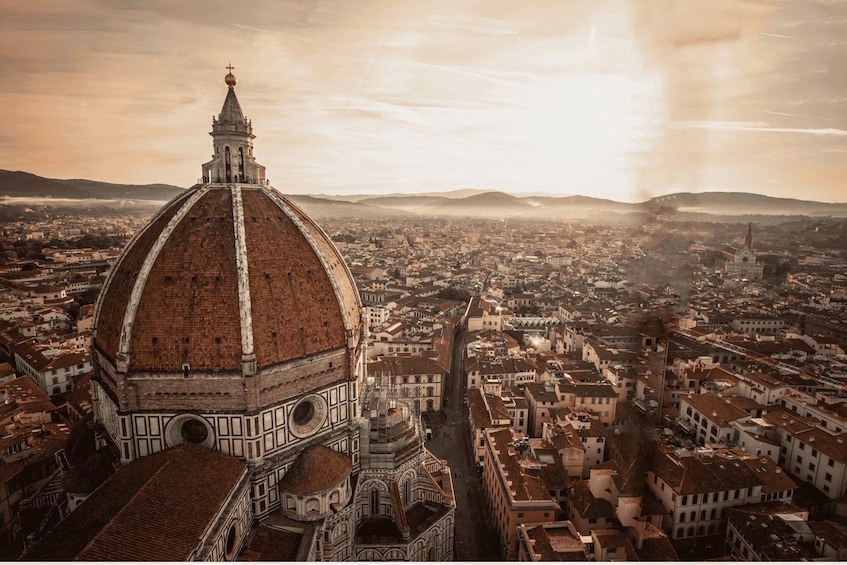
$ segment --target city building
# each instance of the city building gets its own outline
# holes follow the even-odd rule
[[[119,469],[23,554],[25,559],[140,560],[442,560],[452,558],[454,501],[449,468],[426,451],[420,418],[408,404],[384,398],[365,375],[363,322],[358,290],[341,255],[317,223],[268,184],[264,167],[254,159],[252,123],[243,116],[231,72],[224,78],[228,88],[221,112],[212,122],[213,158],[202,166],[202,182],[177,195],[131,240],[105,281],[94,315],[91,392],[97,444],[112,452]]]
[[[697,442],[703,445],[729,442],[733,436],[733,422],[750,417],[747,413],[711,392],[706,392],[702,394],[684,396],[680,398],[679,417],[694,433]]]
[[[727,509],[753,503],[775,501],[790,503],[797,484],[769,458],[747,454],[740,450],[703,450],[692,453],[683,447],[673,451],[656,445],[651,469],[647,473],[647,487],[660,502],[665,510],[662,526],[674,540],[715,535],[726,531]]]
[[[792,505],[781,502],[766,502],[727,509],[727,528],[726,537],[732,556],[747,561],[813,561],[822,556],[815,552],[815,533],[807,522],[808,513]]]
[[[18,370],[31,378],[47,393],[52,396],[72,390],[73,386],[73,378],[88,372],[92,370],[91,357],[88,351],[76,349],[59,349],[29,341],[20,344],[15,348],[14,357]]]
[[[466,314],[467,328],[469,332],[481,330],[490,330],[503,331],[503,313],[501,307],[478,297],[473,297],[469,303]]]
[[[763,277],[764,266],[763,262],[758,259],[752,243],[752,223],[750,223],[745,238],[744,246],[735,252],[731,259],[727,260],[724,265],[724,276],[727,278],[745,278],[751,280],[759,280]]]
[[[447,375],[446,369],[430,358],[413,356],[402,356],[393,355],[378,358],[367,363],[367,374],[379,380],[381,384],[394,390],[398,397],[404,399],[411,403],[417,413],[438,411],[442,409],[444,385]]]
[[[560,508],[555,496],[550,493],[551,489],[559,487],[545,483],[542,470],[545,465],[562,465],[552,457],[547,464],[532,455],[532,448],[527,440],[516,437],[511,429],[486,429],[483,434],[486,452],[483,469],[483,485],[498,535],[503,558],[516,558],[519,550],[518,524],[545,523],[555,521]]]
[[[63,424],[53,423],[57,409],[43,390],[30,377],[24,376],[0,383],[0,427],[5,432],[0,441],[0,550],[19,545],[21,538],[31,531],[33,524],[23,524],[27,516],[26,509],[22,512],[33,500],[43,498],[39,496],[43,488],[49,484],[60,465],[60,459],[56,456],[64,449],[68,435],[68,428]]]
[[[481,469],[484,464],[486,451],[485,436],[486,430],[502,429],[509,428],[511,422],[509,412],[500,395],[500,389],[499,382],[494,382],[491,390],[487,392],[480,388],[474,388],[468,389],[467,395],[468,415],[469,427],[475,460]]]

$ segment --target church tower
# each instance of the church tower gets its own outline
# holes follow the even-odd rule
[[[761,280],[763,277],[764,266],[763,262],[759,259],[753,247],[752,236],[752,221],[748,226],[744,241],[744,246],[740,249],[736,251],[733,257],[725,262],[724,269],[725,278],[734,279]]]
[[[228,66],[226,99],[212,127],[214,158],[202,166],[203,181],[173,198],[129,243],[108,274],[96,304],[92,342],[92,403],[99,458],[108,453],[118,470],[102,484],[89,489],[90,481],[77,480],[70,514],[24,555],[26,559],[158,561],[256,559],[270,560],[449,559],[452,555],[454,503],[449,469],[425,450],[419,418],[406,410],[393,427],[402,426],[402,437],[370,438],[371,416],[362,412],[365,377],[362,307],[353,277],[332,241],[310,217],[266,182],[265,168],[254,160],[252,124],[244,116],[235,93],[236,79]],[[391,522],[396,537],[372,534]],[[81,464],[69,474],[82,480],[90,468]],[[370,444],[379,455],[361,456]],[[367,496],[383,495],[374,505]]]
[[[235,92],[236,79],[232,72],[233,68],[230,64],[225,80],[228,90],[224,103],[218,118],[213,118],[211,135],[213,139],[214,152],[212,160],[202,165],[202,175],[203,183],[230,183],[235,182],[253,184],[266,184],[265,167],[257,163],[253,155],[253,139],[252,122],[244,116]]]

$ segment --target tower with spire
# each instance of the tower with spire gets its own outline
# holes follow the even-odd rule
[[[744,246],[735,252],[731,259],[727,260],[725,264],[724,271],[725,278],[734,279],[761,280],[763,276],[763,262],[757,256],[752,244],[752,223],[749,223],[744,241]]]
[[[265,168],[254,161],[252,125],[243,114],[234,90],[236,81],[230,65],[225,102],[213,125],[214,158],[202,166],[204,181],[177,195],[131,240],[113,266],[98,298],[92,335],[91,424],[81,425],[88,448],[69,449],[64,519],[47,531],[46,525],[23,554],[25,560],[185,561],[263,560],[280,561],[447,560],[452,559],[455,499],[449,467],[427,451],[420,416],[401,400],[383,403],[366,385],[364,326],[357,284],[340,253],[319,225],[265,180]]]
[[[214,152],[212,160],[202,165],[202,175],[203,183],[227,183],[266,184],[265,167],[257,163],[253,154],[253,139],[252,122],[245,118],[235,93],[236,77],[231,73],[234,68],[230,65],[225,80],[228,90],[225,100],[218,118],[213,118],[211,135],[213,139]]]

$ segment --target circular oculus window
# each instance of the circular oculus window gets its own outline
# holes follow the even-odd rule
[[[214,443],[214,432],[210,425],[202,418],[198,416],[190,414],[183,414],[174,418],[167,424],[165,436],[168,445],[173,446],[185,443],[189,443],[209,448],[212,448]]]
[[[188,443],[201,444],[208,438],[208,430],[202,421],[194,419],[189,419],[184,421],[184,422],[180,428],[180,432],[183,440]]]
[[[289,427],[293,435],[299,438],[305,437],[315,432],[324,424],[328,410],[326,402],[323,398],[317,395],[310,395],[300,400],[289,413]]]
[[[232,522],[228,531],[225,543],[225,559],[230,562],[236,558],[238,545],[237,544],[241,535],[241,526],[236,522]]]
[[[313,402],[305,401],[298,404],[292,414],[292,419],[295,424],[299,426],[306,426],[314,418],[315,412],[315,408]]]

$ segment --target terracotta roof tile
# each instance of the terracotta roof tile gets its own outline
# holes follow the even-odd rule
[[[241,372],[243,347],[239,271],[240,250],[236,240],[236,188],[222,185],[198,185],[167,206],[128,246],[104,288],[94,336],[95,347],[113,362],[117,355],[124,319],[131,295],[146,257],[159,241],[161,248],[144,283],[133,322],[129,347],[129,370],[180,372],[184,363],[190,364],[192,371]],[[324,232],[305,214],[271,188],[255,185],[239,185],[244,221],[244,261],[250,293],[250,315],[253,350],[258,368],[348,346],[348,337],[358,334],[361,325],[359,294],[341,256]],[[165,238],[165,229],[174,216],[180,218]],[[186,200],[202,190],[195,202]]]
[[[199,546],[199,541],[217,516],[235,484],[246,476],[246,465],[234,457],[188,444],[144,457],[121,468],[75,510],[40,540],[28,548],[24,555],[26,560],[43,560],[176,561],[188,559]]]
[[[509,428],[489,432],[493,446],[498,452],[498,462],[502,466],[505,477],[509,483],[510,497],[512,501],[536,502],[540,504],[548,503],[552,506],[557,506],[555,502],[551,497],[547,488],[538,476],[538,472],[522,467],[518,454],[512,449],[510,445],[514,438],[513,431]]]
[[[569,502],[582,519],[603,518],[610,519],[616,516],[615,509],[610,502],[602,498],[598,498],[594,497],[590,490],[588,481],[580,480],[571,482],[572,488],[572,492],[569,498]]]
[[[208,191],[188,212],[166,241],[148,277],[133,324],[130,348],[130,370],[179,372],[184,363],[189,363],[193,370],[215,371],[241,369],[241,332],[239,310],[237,274],[234,253],[234,233],[231,198],[228,190]]]
[[[656,562],[679,561],[678,555],[667,536],[648,521],[644,522],[645,538],[642,543],[642,547],[634,549],[638,556],[639,560]]]
[[[656,452],[653,462],[653,471],[660,477],[678,494],[696,494],[706,492],[716,492],[760,486],[764,492],[770,492],[795,489],[797,485],[769,459],[752,456],[745,454],[740,456],[734,452],[721,450],[710,457],[688,456],[680,457],[655,445]]]
[[[254,344],[258,366],[265,366],[346,345],[345,327],[331,281],[319,258],[298,226],[272,201],[259,190],[244,189],[242,193],[253,318]],[[327,248],[328,260],[340,261],[337,250]]]
[[[816,428],[802,431],[795,434],[795,438],[808,444],[813,448],[818,450],[823,454],[842,464],[847,463],[847,436],[847,432],[842,432],[837,434],[833,434],[822,429]]]
[[[352,468],[352,463],[349,457],[322,445],[315,445],[303,450],[279,483],[279,488],[293,494],[307,494],[319,492],[329,489],[339,484],[349,476]]]
[[[588,561],[590,557],[586,555],[584,544],[565,527],[558,524],[554,526],[542,524],[532,527],[526,527],[527,536],[533,543],[532,552],[540,556],[540,561]]]
[[[104,286],[108,288],[110,298],[104,302],[105,291],[101,293],[98,304],[99,309],[96,330],[93,334],[93,345],[113,359],[117,351],[125,313],[135,281],[143,263],[157,239],[184,202],[190,195],[186,192],[177,197],[162,209],[156,217],[140,232],[132,240],[114,266],[111,274]]]
[[[303,537],[303,533],[297,533],[270,526],[260,526],[249,543],[249,547],[243,551],[239,558],[248,561],[295,561]]]
[[[707,392],[703,394],[683,396],[683,400],[707,418],[710,422],[715,423],[721,427],[725,427],[731,422],[745,417],[749,415],[741,409],[734,406],[722,398],[711,392]]]
[[[481,389],[473,388],[468,389],[468,405],[472,423],[475,429],[485,429],[491,426],[491,421],[486,404],[483,397]]]
[[[810,527],[818,537],[825,539],[827,544],[839,550],[847,549],[847,526],[839,523],[828,520],[812,521],[808,522]]]

